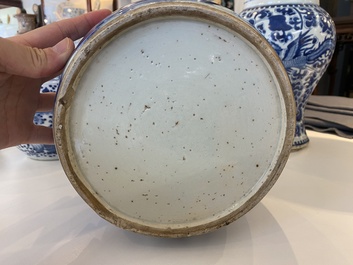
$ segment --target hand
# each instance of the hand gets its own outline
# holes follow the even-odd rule
[[[34,114],[39,111],[49,111],[53,109],[55,93],[49,93],[39,94],[41,84],[59,75],[73,51],[74,47],[73,41],[82,37],[97,23],[110,14],[110,10],[100,10],[85,14],[75,18],[64,20],[36,29],[25,34],[6,39],[0,38],[0,149],[26,143],[39,143],[48,144],[53,143],[52,129],[41,126],[36,126],[33,122]]]

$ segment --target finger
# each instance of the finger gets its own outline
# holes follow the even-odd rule
[[[58,72],[63,68],[73,51],[74,47],[72,40],[66,38],[51,48],[41,49],[28,47],[14,42],[7,39],[0,39],[0,71],[10,74],[34,78],[38,78],[50,76]]]
[[[28,139],[23,143],[36,144],[53,144],[54,142],[53,136],[53,132],[52,128],[48,128],[48,127],[34,125],[33,128],[32,132],[28,137]]]
[[[53,110],[55,98],[56,94],[54,93],[42,93],[44,94],[40,94],[38,104],[37,111],[40,112],[45,112]]]
[[[58,42],[67,37],[73,40],[76,40],[82,37],[94,26],[99,22],[106,17],[111,14],[111,10],[101,10],[90,12],[74,18],[62,20],[37,29],[24,34],[20,35],[10,38],[12,40],[25,45],[33,47],[44,48],[50,47],[54,45]]]

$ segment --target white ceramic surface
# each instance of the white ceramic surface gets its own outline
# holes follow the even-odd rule
[[[158,4],[148,5],[148,13],[126,14],[127,20],[143,17],[139,25],[124,21],[125,18],[108,19],[106,25],[101,26],[79,47],[64,74],[56,105],[55,127],[58,150],[66,172],[70,180],[81,195],[100,215],[123,228],[148,234],[176,237],[203,233],[229,223],[252,208],[273,184],[285,164],[291,145],[295,110],[289,81],[275,53],[259,34],[233,14],[220,8],[204,4],[187,3],[164,3],[164,8],[173,7],[174,15],[162,12],[159,18]],[[227,27],[213,21],[221,15],[235,23]],[[114,33],[112,38],[106,38],[114,27],[124,27],[123,32]],[[191,15],[197,13],[185,10],[196,9],[208,18],[200,19]],[[254,44],[263,46],[260,52]]]
[[[250,8],[259,6],[270,5],[291,4],[314,4],[319,5],[321,1],[317,0],[244,0],[244,4],[243,8]]]
[[[149,237],[124,231],[113,226],[98,217],[77,194],[68,181],[58,161],[41,163],[28,159],[14,148],[0,150],[0,211],[1,215],[0,238],[0,265],[22,265],[26,264],[49,265],[239,265],[353,265],[352,245],[353,241],[353,169],[352,165],[353,149],[353,141],[331,134],[307,131],[311,140],[310,147],[298,152],[292,153],[283,172],[273,188],[256,207],[237,221],[212,233],[190,238],[176,240],[172,239]]]

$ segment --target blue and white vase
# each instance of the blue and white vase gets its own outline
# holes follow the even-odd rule
[[[25,152],[28,157],[37,160],[57,160],[58,156],[56,150],[55,145],[51,144],[22,144],[17,147],[22,151]],[[53,128],[53,112],[37,112],[34,117],[33,123],[37,125]],[[56,93],[59,85],[60,79],[57,77],[45,83],[41,86],[40,93],[45,93],[52,92]]]
[[[296,131],[293,145],[293,149],[300,149],[306,146],[309,142],[304,125],[304,111],[307,101],[327,68],[332,58],[334,52],[336,40],[336,32],[333,20],[326,11],[319,6],[319,0],[244,0],[244,9],[239,15],[246,20],[260,32],[268,41],[273,47],[283,62],[290,79],[297,107],[296,122]]]

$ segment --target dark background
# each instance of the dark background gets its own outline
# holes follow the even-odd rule
[[[328,69],[322,78],[314,93],[320,95],[332,95],[349,97],[353,97],[353,0],[321,0],[320,3],[323,8],[327,11],[335,21],[337,32],[337,45],[333,59]]]

